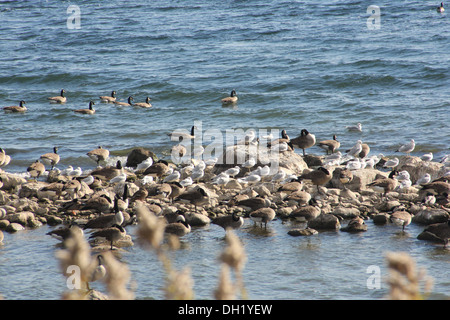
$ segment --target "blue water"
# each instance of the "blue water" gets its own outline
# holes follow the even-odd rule
[[[318,140],[329,139],[336,133],[344,150],[360,139],[369,144],[373,154],[391,155],[400,145],[414,138],[417,144],[413,156],[433,151],[436,160],[449,153],[450,76],[449,67],[450,48],[448,12],[440,14],[435,11],[438,1],[378,1],[381,17],[379,30],[370,30],[367,26],[367,1],[333,1],[312,3],[308,1],[114,1],[4,1],[0,2],[0,106],[9,106],[25,99],[29,110],[24,114],[0,114],[0,146],[13,158],[6,171],[23,173],[28,165],[55,146],[59,146],[60,169],[70,164],[91,170],[96,164],[87,158],[86,152],[100,145],[110,150],[113,156],[125,156],[130,149],[138,146],[152,149],[159,157],[167,157],[172,143],[165,134],[179,128],[189,130],[195,121],[201,121],[203,130],[214,129],[285,129],[292,138],[304,128],[315,134]],[[366,289],[343,291],[344,283],[330,287],[329,282],[311,271],[301,271],[303,281],[309,281],[315,290],[304,292],[291,289],[289,284],[296,267],[282,269],[274,275],[259,276],[249,272],[249,296],[255,298],[374,298]],[[153,109],[141,109],[100,103],[99,96],[108,94],[116,89],[119,100],[124,101],[131,95],[139,102],[151,96]],[[331,279],[352,269],[344,257],[333,252],[331,257],[316,265],[318,269],[338,268]],[[2,284],[0,291],[6,298],[58,297],[60,287],[48,295],[25,286],[20,292],[8,295],[2,271]],[[448,267],[448,256],[432,255],[434,249],[420,244],[416,256],[428,267],[441,263]],[[294,247],[298,255],[286,254],[287,263],[296,266],[306,260],[315,265],[314,251],[304,251],[304,241]],[[80,29],[68,29],[68,5],[77,5],[80,10]],[[334,243],[334,234],[321,236],[316,249],[324,255]],[[362,249],[352,253],[365,265],[384,264],[380,254],[375,262]],[[240,100],[235,107],[221,107],[220,99],[229,95],[234,88]],[[73,114],[72,109],[87,108],[90,99],[95,101],[96,114],[91,116]],[[64,88],[69,101],[63,105],[49,104],[47,97],[57,95]],[[347,132],[345,125],[363,124],[363,133]],[[438,293],[450,292],[446,279],[437,281]],[[288,279],[283,288],[274,288],[269,284],[283,278]],[[279,235],[285,235],[283,229],[272,238],[275,252],[283,245],[275,246]],[[144,292],[139,296],[160,298],[159,293]],[[349,252],[349,243],[342,240],[343,254]],[[384,243],[373,237],[372,244],[377,248]],[[321,148],[313,147],[307,152],[322,154]],[[30,249],[30,260],[38,259]],[[127,260],[137,259],[130,253]],[[222,244],[213,242],[214,249]]]

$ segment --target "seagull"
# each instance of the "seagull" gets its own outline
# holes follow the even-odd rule
[[[225,171],[225,175],[226,174],[232,177],[233,178],[237,175],[239,174],[240,170],[241,169],[237,166],[233,167],[235,168],[231,168]]]
[[[250,130],[249,132],[245,134],[244,138],[238,141],[237,144],[238,145],[243,145],[247,144],[251,142],[255,139],[256,136],[256,132],[254,130]]]
[[[282,170],[280,170],[273,176],[271,181],[277,183],[281,182],[282,181],[286,178],[286,172]]]
[[[360,140],[358,140],[356,144],[350,149],[346,151],[348,155],[355,156],[353,157],[358,157],[362,149],[362,141]]]
[[[431,162],[433,159],[433,154],[434,153],[431,152],[427,153],[423,155],[422,155],[421,159],[422,161]]]
[[[362,132],[362,124],[360,123],[358,123],[354,126],[346,126],[346,129],[350,131],[355,131]]]
[[[243,168],[247,168],[250,172],[250,169],[256,165],[256,161],[255,158],[251,158],[249,159],[243,164],[242,165]]]
[[[415,184],[416,185],[425,185],[431,182],[431,175],[428,173],[426,173],[418,179]]]
[[[142,170],[144,170],[151,166],[153,163],[153,159],[152,157],[148,157],[148,158],[144,160],[140,163],[137,166],[135,171]]]
[[[187,178],[181,181],[180,180],[180,184],[184,187],[185,187],[189,186],[193,184],[193,181],[191,177],[187,177]]]
[[[94,182],[95,178],[91,175],[89,175],[83,179],[81,180],[89,186],[90,185]]]
[[[75,168],[77,169],[72,170],[69,174],[69,176],[72,176],[77,177],[81,175],[82,173],[82,169],[79,167]]]
[[[116,176],[109,181],[109,183],[114,184],[112,183],[116,183],[120,184],[125,182],[127,178],[127,176],[125,172],[122,173]]]
[[[413,151],[415,147],[415,143],[414,139],[411,139],[409,143],[406,144],[401,146],[396,152],[400,152],[405,153],[409,156],[412,151]]]
[[[394,159],[389,159],[384,165],[385,168],[389,168],[393,169],[394,168],[399,164],[399,159],[397,158],[392,158]]]
[[[213,181],[213,184],[216,184],[220,186],[221,187],[225,185],[230,181],[230,176],[223,172],[217,176]]]
[[[203,179],[204,173],[204,171],[200,169],[199,170],[195,170],[195,168],[191,175],[191,177],[193,181],[197,181],[198,184],[198,182],[202,177]]]
[[[361,162],[357,159],[354,160],[350,161],[349,161],[346,166],[346,169],[351,170],[357,170],[362,168]]]
[[[167,183],[172,182],[178,181],[181,175],[179,171],[173,171],[173,172],[164,178],[163,182]]]
[[[68,167],[61,172],[61,174],[66,176],[70,175],[70,173],[74,170],[72,166],[70,164]]]
[[[261,181],[261,176],[260,176],[256,174],[251,174],[253,175],[245,176],[247,177],[237,179],[238,182],[240,183],[249,184],[253,184],[258,182]]]

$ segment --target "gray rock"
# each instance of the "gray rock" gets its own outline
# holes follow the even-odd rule
[[[343,218],[344,219],[351,219],[356,217],[360,215],[360,211],[356,208],[352,207],[348,207],[338,206],[333,209],[332,214]]]
[[[33,213],[29,211],[24,211],[13,214],[9,215],[8,214],[6,218],[12,223],[18,223],[22,225],[23,226],[27,226],[29,220],[30,221],[31,221],[35,219],[35,217]]]
[[[410,179],[413,184],[421,177],[426,173],[430,174],[432,180],[436,179],[442,176],[446,171],[444,164],[437,162],[425,162],[420,159],[420,157],[410,156],[403,156],[399,158],[399,164],[396,168],[397,171],[401,171],[406,170],[410,175]]]
[[[2,190],[8,190],[15,189],[16,187],[26,183],[27,182],[25,178],[19,176],[14,174],[10,174],[5,172],[2,172],[0,176],[2,179],[3,183]]]
[[[53,226],[58,225],[63,223],[63,219],[59,217],[51,215],[47,217],[47,224],[51,226]]]
[[[309,236],[313,235],[318,234],[318,231],[314,229],[310,228],[300,229],[296,228],[288,231],[287,234],[295,237],[300,236]]]
[[[25,230],[24,226],[20,225],[22,224],[17,223],[13,222],[15,223],[10,223],[6,229],[7,232],[11,232],[12,233],[20,231]]]
[[[339,219],[335,216],[331,214],[327,214],[321,213],[318,217],[309,221],[308,222],[308,227],[313,229],[320,230],[337,230],[340,228],[340,224]]]
[[[353,177],[352,181],[345,185],[349,189],[353,191],[359,191],[362,189],[366,189],[368,184],[374,181],[378,177],[387,177],[388,175],[387,173],[374,169],[367,168],[365,169],[352,170]],[[329,184],[332,187],[342,189],[344,188],[344,185],[339,181],[340,172],[346,167],[336,167],[333,173],[333,177]]]
[[[9,220],[3,219],[4,220],[0,220],[0,230],[4,230],[8,227],[10,223]]]
[[[373,216],[372,221],[373,219],[374,224],[379,225],[383,225],[387,223],[388,223],[390,215],[386,213],[382,212],[383,213],[379,213]]]
[[[428,208],[419,212],[412,218],[412,222],[416,222],[415,223],[428,225],[437,223],[446,222],[449,218],[449,213],[442,209],[436,209]]]

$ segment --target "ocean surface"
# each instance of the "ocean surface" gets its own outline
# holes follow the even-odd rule
[[[194,123],[201,124],[200,134],[213,129],[224,133],[228,130],[286,130],[290,137],[296,137],[303,128],[315,134],[318,141],[337,135],[343,151],[360,139],[371,147],[371,154],[398,155],[397,148],[411,139],[416,141],[415,157],[431,151],[438,160],[450,152],[450,69],[449,13],[436,13],[437,1],[330,1],[313,3],[309,1],[85,1],[0,1],[0,107],[15,105],[24,100],[28,109],[25,114],[0,114],[0,145],[12,159],[5,171],[21,173],[41,155],[58,146],[61,160],[57,167],[79,166],[85,171],[96,166],[85,154],[100,145],[111,151],[112,161],[124,157],[135,147],[144,147],[167,159],[173,144],[167,134],[176,129],[190,130]],[[360,235],[327,232],[311,238],[293,238],[286,235],[288,227],[277,219],[264,234],[248,225],[238,232],[245,244],[249,259],[243,273],[249,297],[256,299],[379,299],[386,294],[386,284],[380,290],[369,290],[366,285],[368,265],[378,265],[386,277],[384,254],[387,250],[407,251],[435,278],[432,298],[449,298],[450,282],[446,271],[450,261],[449,251],[415,239],[424,227],[411,225],[405,235],[390,226],[369,226],[369,231]],[[65,283],[54,255],[56,242],[45,235],[46,227],[6,236],[0,251],[0,294],[7,299],[59,299]],[[197,298],[210,299],[220,271],[216,259],[224,245],[223,231],[211,226],[194,232],[185,238],[186,245],[174,257],[178,266],[191,265]],[[136,281],[138,298],[162,299],[163,274],[151,253],[132,246],[121,257],[128,264]],[[132,95],[136,103],[151,97],[152,108],[121,107],[100,102],[99,95],[109,95],[114,89],[119,101],[125,101]],[[220,101],[234,89],[240,99],[234,107],[223,107]],[[61,105],[48,103],[47,97],[57,95],[64,87],[68,101]],[[74,109],[87,108],[91,100],[95,102],[96,115],[75,115]],[[350,132],[344,127],[362,123],[363,132]],[[316,145],[306,153],[324,154]],[[367,10],[369,4],[377,6],[376,11]]]

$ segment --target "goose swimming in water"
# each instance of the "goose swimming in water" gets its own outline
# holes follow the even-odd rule
[[[25,105],[26,102],[22,100],[19,102],[19,106],[8,106],[3,108],[4,111],[7,112],[18,113],[22,113],[26,111],[27,111],[27,107]]]
[[[100,98],[102,102],[112,103],[116,101],[116,91],[112,91],[111,96],[100,96]]]
[[[236,103],[238,100],[238,96],[237,98],[236,91],[234,90],[232,90],[229,97],[223,98],[221,101],[223,105],[227,105]]]
[[[129,96],[127,100],[127,102],[124,102],[114,101],[115,104],[121,106],[132,106],[132,101],[135,99],[131,96]]]
[[[146,97],[146,98],[145,102],[143,102],[133,103],[133,106],[144,108],[150,108],[153,106],[150,103],[151,100],[150,97]]]
[[[89,106],[89,108],[82,109],[78,109],[74,110],[75,113],[86,114],[95,114],[96,110],[92,106],[96,104],[92,101],[90,101]]]
[[[442,4],[438,7],[437,8],[437,12],[442,13],[445,11],[443,2],[440,3]]]
[[[65,103],[67,101],[67,97],[64,96],[64,95],[66,92],[63,88],[60,93],[60,96],[49,97],[48,100],[50,100],[50,102],[57,103]]]

